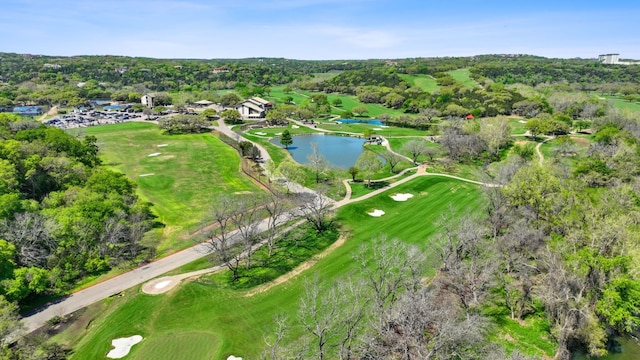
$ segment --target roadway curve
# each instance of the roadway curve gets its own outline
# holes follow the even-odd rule
[[[130,288],[148,281],[177,268],[192,262],[209,254],[211,249],[202,243],[150,263],[59,299],[31,313],[24,315],[22,319],[26,333],[32,332],[45,325],[48,320],[57,316],[64,316]],[[347,191],[347,196],[341,200],[333,203],[332,207],[336,209],[342,206],[369,198],[409,181],[419,176],[441,176],[490,187],[497,187],[501,185],[489,184],[446,174],[427,173],[424,167],[418,167],[418,171],[414,174],[395,182],[384,188],[376,190],[363,196],[354,199],[350,198],[351,190],[346,181]],[[222,121],[216,129],[230,136],[237,136]],[[261,232],[267,229],[267,219],[261,221],[258,227]],[[262,146],[256,144],[262,153],[263,159],[268,159],[269,155]],[[300,186],[301,191],[311,191]],[[390,178],[401,176],[403,172]]]

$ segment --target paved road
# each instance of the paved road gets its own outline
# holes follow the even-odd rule
[[[24,316],[22,320],[25,326],[25,330],[29,333],[43,326],[50,319],[57,316],[64,316],[101,300],[119,293],[122,291],[150,280],[174,269],[206,256],[211,249],[204,244],[199,244],[140,267],[70,295],[40,309],[35,313]],[[445,174],[438,174],[426,173],[424,168],[420,167],[417,173],[391,184],[387,187],[380,189],[354,199],[349,198],[351,193],[348,187],[347,195],[343,200],[333,203],[332,207],[336,209],[347,204],[369,198],[413,179],[418,176],[442,176],[481,185],[494,187],[500,185],[489,184]],[[260,232],[265,231],[267,227],[267,222],[265,218],[258,226]],[[229,135],[234,133],[224,125],[218,128]],[[263,154],[263,158],[268,158],[268,154],[265,149],[259,146]],[[300,186],[300,191],[312,191]],[[398,173],[395,177],[402,175]]]

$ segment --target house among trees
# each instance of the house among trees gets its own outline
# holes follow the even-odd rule
[[[465,117],[466,120],[473,120],[475,118],[473,114],[467,114]]]
[[[218,67],[214,67],[213,69],[213,73],[215,74],[220,73],[226,73],[230,72],[230,69],[226,66],[222,66]]]
[[[251,119],[261,119],[265,117],[267,111],[271,108],[272,104],[268,101],[258,97],[253,97],[238,105],[236,108],[240,114],[242,118]]]
[[[148,108],[153,108],[154,106],[154,97],[156,97],[152,94],[146,94],[141,97],[141,103],[147,107]]]
[[[211,105],[215,103],[212,102],[207,100],[200,100],[193,103],[196,107],[206,107]]]

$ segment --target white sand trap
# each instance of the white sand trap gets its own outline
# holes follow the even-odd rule
[[[279,133],[275,133],[276,136],[282,135],[282,134],[280,131]]]
[[[165,287],[171,283],[171,280],[165,280],[167,281],[163,281],[155,285],[154,288],[159,289],[161,289]]]
[[[299,126],[297,125],[292,125],[292,128],[295,129],[299,128]]]
[[[143,337],[139,335],[135,335],[127,338],[120,338],[112,340],[112,346],[114,346],[114,349],[110,350],[108,354],[106,355],[108,358],[117,359],[125,357],[129,353],[132,346],[142,341]]]
[[[382,210],[376,209],[372,212],[367,213],[371,216],[378,217],[379,217],[385,214],[386,213]]]
[[[232,355],[228,357],[227,360],[242,360],[242,358],[240,357],[236,357]]]
[[[381,125],[381,128],[389,128],[389,126],[383,125]]]
[[[524,120],[520,120],[517,122],[522,123],[526,123],[526,121]]]
[[[391,198],[396,201],[405,201],[414,196],[413,194],[407,193],[399,193],[401,194],[397,194],[391,195]]]
[[[266,135],[266,133],[262,132],[256,132],[253,134],[260,135]]]
[[[149,154],[148,157],[154,157],[162,154],[160,153],[151,153],[153,154]]]
[[[372,129],[377,131],[380,130],[384,130],[381,128],[377,127]]]
[[[157,147],[165,147],[169,145],[170,144],[161,144],[157,145]]]
[[[142,174],[138,176],[143,177],[151,176],[155,175],[155,173],[145,173],[147,174]]]

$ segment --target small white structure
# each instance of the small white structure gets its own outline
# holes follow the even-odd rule
[[[141,97],[141,103],[147,107],[148,108],[153,108],[154,106],[154,97],[156,97],[152,94],[146,94]]]

